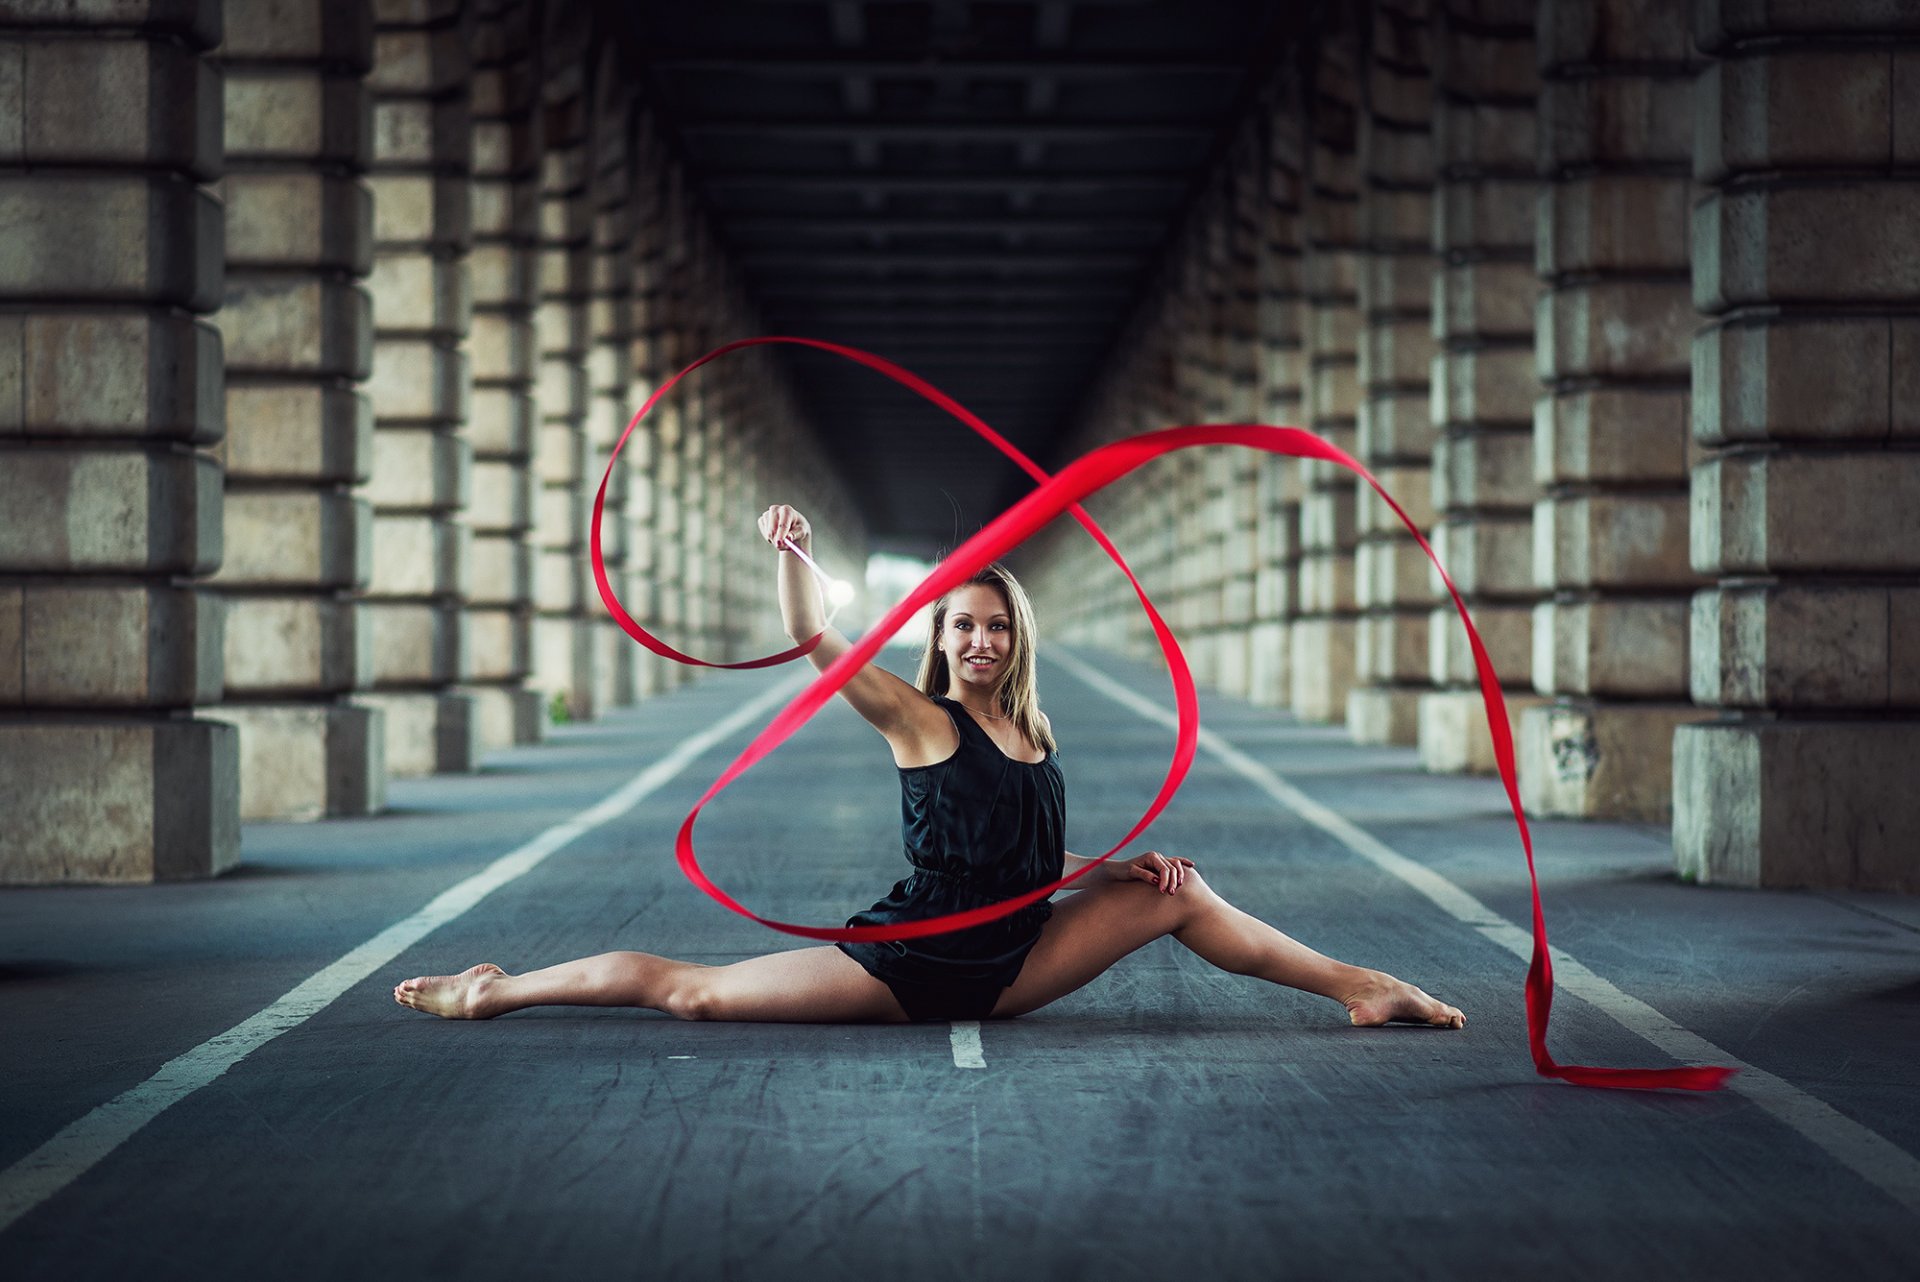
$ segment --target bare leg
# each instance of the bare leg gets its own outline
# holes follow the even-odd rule
[[[754,958],[725,966],[706,966],[635,952],[612,952],[514,976],[488,962],[455,976],[421,977],[404,981],[393,990],[396,1002],[447,1018],[486,1018],[536,1005],[626,1006],[656,1009],[683,1019],[750,1020],[785,1022],[903,1022],[906,1017],[889,989],[838,949],[829,946],[798,949]]]
[[[1226,902],[1191,868],[1181,889],[1171,896],[1142,881],[1107,882],[1071,896],[1055,910],[1015,984],[1004,992],[992,1015],[1014,1016],[1039,1008],[1086,984],[1123,956],[1168,933],[1215,966],[1341,1001],[1355,1025],[1376,1025],[1398,1020],[1464,1028],[1460,1011],[1383,972],[1352,966],[1326,957]]]

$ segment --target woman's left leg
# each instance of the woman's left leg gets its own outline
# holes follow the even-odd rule
[[[1384,972],[1356,967],[1325,956],[1226,902],[1190,867],[1178,892],[1168,895],[1142,880],[1104,882],[1069,896],[1057,907],[1014,984],[1003,993],[991,1014],[1003,1018],[1027,1013],[1082,987],[1125,955],[1164,935],[1170,935],[1212,964],[1231,972],[1252,976],[1343,1002],[1353,1024],[1376,1025],[1397,1020],[1463,1028],[1462,1013]]]

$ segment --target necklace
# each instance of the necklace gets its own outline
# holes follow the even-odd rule
[[[1009,719],[1010,714],[995,714],[971,708],[971,707],[962,703],[962,707],[968,707],[969,712],[973,712],[977,715],[997,720],[1004,720]]]

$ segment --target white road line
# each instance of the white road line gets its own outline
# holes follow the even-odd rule
[[[786,680],[711,727],[691,737],[594,806],[545,831],[444,892],[415,913],[380,932],[307,979],[257,1014],[164,1064],[151,1077],[75,1121],[0,1174],[0,1232],[82,1175],[169,1107],[207,1085],[261,1046],[304,1022],[440,926],[463,915],[492,892],[527,873],[574,840],[624,814],[669,781],[710,748],[794,694],[806,677]]]
[[[953,1059],[956,1067],[982,1069],[986,1068],[980,1037],[980,1024],[975,1021],[956,1021],[951,1024],[950,1037]]]
[[[1602,978],[1559,947],[1551,948],[1558,990],[1584,1000],[1675,1059],[1688,1062],[1708,1062],[1740,1068],[1729,1089],[1747,1097],[1912,1212],[1920,1212],[1920,1159],[1779,1077],[1740,1060]],[[1453,882],[1403,856],[1298,789],[1212,731],[1201,728],[1198,745],[1242,777],[1368,862],[1408,884],[1458,921],[1525,960],[1532,955],[1531,933],[1507,921]],[[1088,685],[1146,719],[1174,729],[1178,716],[1125,688],[1083,662],[1054,647],[1047,656]]]

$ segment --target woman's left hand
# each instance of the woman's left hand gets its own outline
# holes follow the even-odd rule
[[[1149,851],[1134,859],[1116,863],[1116,878],[1123,880],[1144,880],[1154,884],[1164,893],[1175,894],[1184,882],[1187,870],[1195,866],[1190,859],[1166,856],[1156,851]]]

